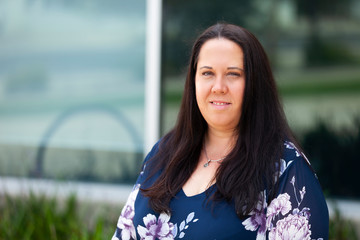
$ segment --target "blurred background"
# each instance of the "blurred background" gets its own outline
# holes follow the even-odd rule
[[[7,217],[0,218],[0,239],[109,239],[114,231],[121,206],[138,174],[144,155],[145,98],[146,6],[152,0],[0,0],[0,185],[1,189],[0,214]],[[262,0],[194,1],[162,0],[161,91],[161,136],[174,126],[181,99],[187,64],[192,44],[198,34],[210,25],[222,21],[241,25],[253,32],[262,43],[270,59],[289,123],[316,171],[332,210],[331,239],[357,239],[355,229],[359,230],[360,202],[360,188],[357,177],[360,161],[360,0]],[[42,194],[29,193],[28,183],[44,186]],[[68,186],[74,197],[63,197],[61,187]],[[108,194],[97,198],[96,191],[109,189]],[[114,197],[111,192],[120,192],[123,198]],[[71,228],[77,233],[68,236]],[[85,196],[79,203],[79,196]]]

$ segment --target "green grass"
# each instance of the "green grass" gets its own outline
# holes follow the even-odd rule
[[[29,240],[90,240],[111,239],[116,227],[116,221],[117,217],[111,216],[114,211],[106,210],[107,214],[100,214],[94,215],[93,207],[85,210],[82,215],[80,210],[82,206],[78,203],[75,197],[73,196],[61,201],[53,197],[51,198],[29,194],[29,196],[24,196],[14,197],[7,195],[0,197],[0,240],[10,240],[14,239]]]
[[[335,213],[331,220],[330,218],[329,231],[329,240],[357,240],[358,238],[356,231],[356,227],[355,227],[354,223],[349,220],[343,218],[338,208],[335,208]]]

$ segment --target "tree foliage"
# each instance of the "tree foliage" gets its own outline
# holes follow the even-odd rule
[[[337,196],[355,198],[360,198],[360,185],[354,183],[358,182],[358,170],[360,167],[359,157],[360,141],[360,119],[355,119],[355,123],[353,128],[345,128],[340,131],[333,130],[324,122],[319,122],[316,128],[309,131],[304,135],[303,146],[313,166],[316,171],[323,189],[331,196]]]
[[[255,11],[252,0],[229,0],[225,2],[220,0],[207,1],[203,0],[192,1],[166,0],[163,3],[163,46],[162,50],[163,68],[162,66],[163,75],[169,76],[176,75],[183,73],[190,53],[190,49],[193,42],[199,33],[203,31],[205,28],[218,22],[226,22],[235,24],[244,25],[246,21],[246,17],[250,14]]]

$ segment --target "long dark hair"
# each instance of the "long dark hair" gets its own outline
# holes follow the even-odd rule
[[[254,209],[259,201],[260,192],[267,188],[270,198],[274,197],[276,185],[275,179],[276,163],[280,161],[284,140],[289,138],[293,140],[279,100],[276,86],[267,56],[263,48],[254,35],[244,28],[235,25],[219,23],[208,28],[198,37],[193,46],[185,84],[183,97],[176,125],[162,140],[159,145],[159,150],[152,160],[152,168],[156,171],[162,170],[160,175],[152,185],[141,191],[149,198],[149,202],[154,211],[161,212],[171,212],[169,205],[171,200],[187,181],[197,166],[207,128],[207,124],[202,115],[197,105],[195,91],[195,77],[199,53],[201,48],[206,41],[216,38],[224,38],[232,41],[240,46],[244,54],[244,66],[246,79],[241,118],[237,127],[237,133],[238,137],[234,148],[219,167],[216,173],[216,191],[211,198],[216,201],[224,200],[234,202],[237,215],[242,219]]]

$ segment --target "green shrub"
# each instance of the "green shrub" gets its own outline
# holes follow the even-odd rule
[[[334,208],[335,212],[334,216],[330,219],[329,230],[329,240],[357,240],[358,238],[356,232],[356,228],[354,224],[350,221],[342,217],[338,208]]]
[[[59,200],[54,197],[51,198],[30,193],[29,196],[19,196],[15,197],[7,195],[1,196],[0,201],[0,240],[13,240],[11,239],[32,240],[91,240],[110,239],[115,230],[116,218],[114,217],[102,215],[100,216],[92,216],[93,212],[88,211],[87,216],[81,217],[79,204],[76,200],[75,196],[71,196],[63,201]]]
[[[319,178],[321,184],[326,193],[333,197],[360,198],[360,185],[354,183],[358,182],[358,170],[360,167],[359,155],[360,143],[360,117],[354,120],[354,127],[343,128],[337,131],[332,129],[326,122],[322,121],[313,129],[304,134],[302,144],[306,154],[309,158]]]
[[[339,42],[334,41],[332,42],[327,39],[320,38],[319,36],[315,35],[310,40],[306,47],[305,51],[306,61],[306,65],[309,67],[329,66],[340,65],[353,65],[358,64],[358,60],[356,58],[352,53],[347,47],[346,45]]]

